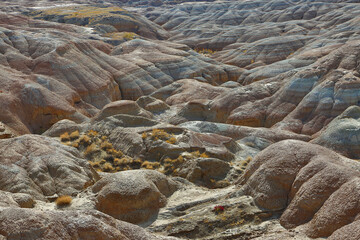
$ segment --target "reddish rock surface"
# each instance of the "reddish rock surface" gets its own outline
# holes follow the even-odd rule
[[[103,42],[92,40],[88,29],[65,24],[52,23],[29,19],[26,17],[9,15],[2,13],[0,17],[0,23],[4,28],[3,33],[3,43],[1,47],[4,56],[0,62],[2,70],[2,88],[0,94],[3,110],[0,120],[11,128],[20,133],[43,132],[54,123],[64,118],[74,120],[79,122],[96,113],[104,106],[113,101],[121,99],[136,99],[144,95],[149,94],[162,87],[182,78],[199,76],[205,81],[219,84],[231,79],[236,81],[238,68],[219,64],[213,60],[199,55],[185,46],[171,43],[160,44],[138,39],[123,44],[116,48]]]
[[[360,174],[360,164],[356,161],[345,158],[328,149],[313,144],[292,140],[286,140],[272,145],[258,154],[249,166],[241,180],[243,185],[242,189],[245,194],[249,194],[253,196],[256,204],[264,208],[275,211],[285,210],[281,216],[280,220],[281,224],[287,228],[291,228],[305,224],[307,235],[311,237],[328,237],[335,231],[353,222],[358,214],[360,210],[358,202],[359,197],[357,188]],[[347,203],[343,204],[345,198]]]
[[[14,0],[0,3],[0,161],[0,239],[162,239],[161,235],[153,235],[138,227],[119,220],[136,223],[153,232],[190,239],[307,239],[312,238],[359,239],[360,164],[355,159],[359,159],[360,74],[358,64],[360,51],[359,0],[300,0],[296,1],[268,0],[244,1],[151,0],[147,1],[125,0],[86,1]],[[53,201],[60,195],[72,195],[72,203],[61,207]]]

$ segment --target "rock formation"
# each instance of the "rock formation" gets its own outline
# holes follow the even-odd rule
[[[359,157],[360,75],[358,60],[360,53],[359,0],[238,0],[234,1],[162,0],[116,0],[54,1],[4,0],[0,5],[0,239],[198,239],[209,240],[238,239],[359,239],[360,173]]]
[[[317,145],[294,140],[285,140],[272,145],[257,155],[250,164],[240,181],[243,185],[242,190],[245,194],[249,194],[253,196],[256,204],[260,207],[274,211],[284,210],[280,218],[280,223],[287,228],[293,228],[297,226],[305,224],[306,234],[311,237],[328,237],[335,231],[353,222],[360,211],[358,207],[358,198],[357,181],[359,180],[360,166],[358,162],[341,156],[332,151]],[[346,195],[347,204],[340,203]]]

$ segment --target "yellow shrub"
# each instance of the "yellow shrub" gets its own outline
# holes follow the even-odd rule
[[[122,161],[120,160],[122,159],[116,158],[114,160],[114,165],[116,166],[121,165]]]
[[[156,162],[152,162],[146,161],[142,163],[141,168],[150,169],[156,169],[160,167],[160,163]]]
[[[87,145],[91,143],[91,138],[90,137],[86,135],[82,135],[79,139],[80,143]]]
[[[146,161],[142,163],[141,168],[149,169],[153,169],[153,168],[152,164],[148,161]]]
[[[115,158],[114,160],[114,164],[117,165],[126,165],[132,162],[133,160],[130,158],[125,157],[123,158]]]
[[[215,53],[216,52],[210,49],[202,48],[195,48],[194,50],[200,54],[209,55],[211,55]]]
[[[98,135],[98,132],[93,130],[89,130],[87,134],[88,136],[93,137],[94,137]]]
[[[100,168],[100,162],[98,161],[94,162],[90,161],[90,165],[91,164],[93,168]]]
[[[57,198],[55,202],[57,206],[65,206],[70,205],[72,201],[72,197],[67,195],[63,195],[65,196],[61,196]]]
[[[136,35],[135,33],[131,32],[126,32],[123,34],[123,38],[126,40],[131,40],[135,39]]]
[[[199,150],[195,151],[191,153],[192,157],[196,158],[200,156],[201,155]]]
[[[98,150],[97,146],[95,146],[97,145],[93,143],[87,147],[84,153],[85,156],[89,156]]]
[[[207,153],[203,152],[200,156],[202,158],[209,158],[209,155]]]
[[[79,138],[79,131],[77,130],[75,131],[70,134],[70,138],[71,140],[75,140],[75,139]]]
[[[111,172],[115,170],[116,169],[112,166],[113,165],[109,163],[105,163],[102,168],[104,172]]]
[[[166,142],[172,144],[176,144],[177,141],[175,137],[174,136],[170,137],[167,141],[166,139]]]
[[[170,138],[170,135],[168,133],[161,129],[153,129],[151,133],[151,138],[154,140],[166,140]]]
[[[60,137],[61,141],[64,142],[70,141],[70,137],[68,133],[69,132],[66,132],[60,135]]]
[[[72,147],[79,148],[79,143],[78,142],[74,142],[73,144],[72,142]]]
[[[123,156],[123,152],[119,150],[116,150],[112,148],[106,150],[107,153],[112,155],[116,158],[119,158]]]
[[[107,149],[111,149],[113,147],[112,144],[107,141],[103,141],[105,142],[102,142],[100,146],[102,148],[100,149],[106,150]]]

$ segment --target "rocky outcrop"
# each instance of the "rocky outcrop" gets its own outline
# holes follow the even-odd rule
[[[244,126],[238,126],[230,124],[218,123],[203,121],[191,121],[178,125],[195,132],[204,133],[212,133],[233,138],[235,140],[240,140],[244,138],[253,137],[265,139],[273,143],[283,140],[288,139],[295,139],[305,141],[310,141],[311,137],[304,135],[296,134],[292,132],[286,131],[277,130],[266,128],[255,128]]]
[[[188,47],[184,45],[167,42],[153,42],[137,39],[130,41],[122,44],[113,49],[111,55],[116,58],[126,61],[127,65],[122,68],[117,67],[120,71],[115,73],[115,80],[117,81],[122,92],[123,98],[128,99],[136,99],[144,95],[148,95],[160,88],[181,79],[192,78],[215,85],[223,83],[230,80],[236,81],[239,76],[239,69],[232,66],[221,64],[192,50]],[[142,75],[147,75],[143,78],[134,81],[134,77]]]
[[[158,39],[163,39],[161,40],[167,39],[169,34],[159,26],[148,20],[142,16],[127,11],[119,7],[94,6],[90,6],[72,5],[74,6],[56,7],[49,8],[42,10],[32,11],[29,15],[36,19],[72,24],[89,27],[93,27],[97,31],[101,33],[107,34],[115,32],[132,32],[147,38]]]
[[[320,133],[318,137],[310,142],[324,146],[351,158],[359,159],[360,157],[358,136],[360,109],[358,106],[352,106],[347,108],[344,112],[329,123]]]
[[[3,139],[15,137],[18,134],[15,131],[11,129],[7,126],[1,122],[0,123],[0,139]]]
[[[87,117],[95,115],[102,107],[113,101],[123,99],[130,99],[135,100],[140,97],[151,93],[180,79],[191,77],[214,84],[220,84],[229,80],[236,80],[239,75],[238,68],[225,65],[198,54],[184,45],[162,42],[153,42],[137,39],[124,43],[116,48],[101,41],[92,40],[95,38],[99,40],[104,39],[96,34],[90,34],[87,28],[34,20],[21,16],[9,15],[2,13],[0,19],[2,26],[3,41],[1,46],[3,58],[0,62],[2,88],[0,94],[3,111],[0,120],[10,128],[21,134],[28,133],[41,133],[48,129],[54,123],[65,118],[78,122],[85,121]]]
[[[64,145],[55,139],[34,135],[25,135],[20,137],[8,139],[0,140],[0,150],[2,153],[0,157],[0,165],[2,169],[0,176],[0,189],[4,191],[15,193],[27,193],[36,199],[45,201],[49,198],[53,198],[59,195],[73,195],[83,190],[85,183],[89,181],[95,181],[97,174],[91,170],[89,163],[80,156],[79,152],[75,149]]]
[[[62,211],[44,211],[24,209],[14,208],[1,208],[0,215],[0,234],[8,239],[26,239],[33,240],[38,239],[51,240],[65,240],[77,238],[87,239],[112,240],[118,239],[131,240],[141,239],[148,240],[161,239],[166,240],[177,239],[170,237],[155,236],[147,232],[141,227],[117,220],[107,215],[94,210]]]
[[[176,183],[159,172],[147,170],[131,170],[133,171],[128,171],[111,174],[103,178],[92,187],[93,192],[97,193],[96,202],[96,209],[97,209],[118,219],[137,224],[144,223],[154,217],[160,208],[166,206],[166,197],[170,196],[176,189]]]
[[[225,179],[230,169],[230,165],[226,162],[218,159],[212,158],[200,158],[198,159],[191,160],[182,166],[180,171],[178,175],[190,181],[199,185],[215,187],[215,184],[212,182],[220,181]],[[226,187],[229,183],[227,181]]]
[[[164,102],[160,100],[150,96],[142,96],[144,97],[140,97],[136,102],[140,107],[152,113],[156,114],[161,113],[171,108]]]
[[[358,206],[358,192],[357,188],[360,174],[360,166],[358,162],[343,157],[330,150],[317,145],[293,140],[286,140],[272,145],[261,152],[255,158],[250,164],[241,180],[243,185],[242,190],[245,194],[249,194],[253,196],[256,204],[262,207],[273,211],[284,210],[280,218],[280,223],[287,228],[293,228],[297,226],[305,224],[306,232],[309,237],[328,237],[335,231],[353,222],[360,210]],[[342,200],[345,195],[348,204],[341,204]]]
[[[30,208],[34,207],[35,203],[33,197],[28,194],[22,193],[13,193],[2,191],[0,191],[1,200],[0,201],[0,207],[15,207],[15,208],[19,207],[24,208]]]
[[[53,0],[27,1],[13,0],[0,2],[0,72],[0,138],[11,138],[0,140],[0,239],[66,239],[85,238],[108,239],[162,239],[122,220],[138,224],[153,232],[190,239],[307,239],[312,238],[359,239],[359,162],[350,158],[359,158],[358,135],[360,109],[358,60],[360,55],[359,0],[299,0],[209,1],[178,4],[188,0],[120,0],[104,0],[101,5],[84,5],[98,0],[72,1],[60,0],[51,8]],[[69,204],[60,207],[58,195],[68,195]],[[31,135],[18,136],[27,133],[43,133],[43,136]],[[128,6],[127,11],[111,4]],[[10,12],[25,13],[28,17]]]
[[[123,114],[130,115],[139,116],[149,118],[153,118],[153,115],[149,112],[139,107],[139,106],[136,102],[128,100],[120,100],[122,101],[117,101],[107,104],[95,117],[94,115],[93,121],[100,121],[107,117],[119,114]]]

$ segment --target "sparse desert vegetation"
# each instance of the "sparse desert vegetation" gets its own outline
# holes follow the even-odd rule
[[[59,207],[63,207],[68,206],[70,205],[72,201],[72,197],[68,195],[64,195],[59,197],[55,200],[55,204]]]
[[[135,159],[124,154],[121,150],[115,149],[109,141],[107,136],[100,133],[94,130],[90,130],[81,134],[77,131],[70,133],[61,134],[60,139],[64,145],[76,147],[84,155],[91,165],[96,171],[112,173],[122,171],[136,169],[141,169],[156,170],[167,175],[175,176],[179,176],[179,172],[183,164],[188,161],[198,158],[209,158],[210,156],[205,152],[200,152],[199,150],[191,152],[182,152],[176,158],[164,157],[160,160],[148,159]],[[151,131],[142,133],[141,136],[143,140],[155,142],[160,141],[173,145],[177,143],[176,136],[168,133],[162,129],[152,129]],[[212,180],[211,186],[225,187],[229,184],[225,182]],[[68,136],[77,136],[75,139]]]
[[[166,130],[160,129],[153,129],[152,131],[148,132],[144,132],[142,133],[142,137],[144,140],[149,138],[150,140],[155,141],[159,140],[164,141],[170,144],[176,144],[177,142],[176,138],[174,134],[170,134],[165,131]]]

